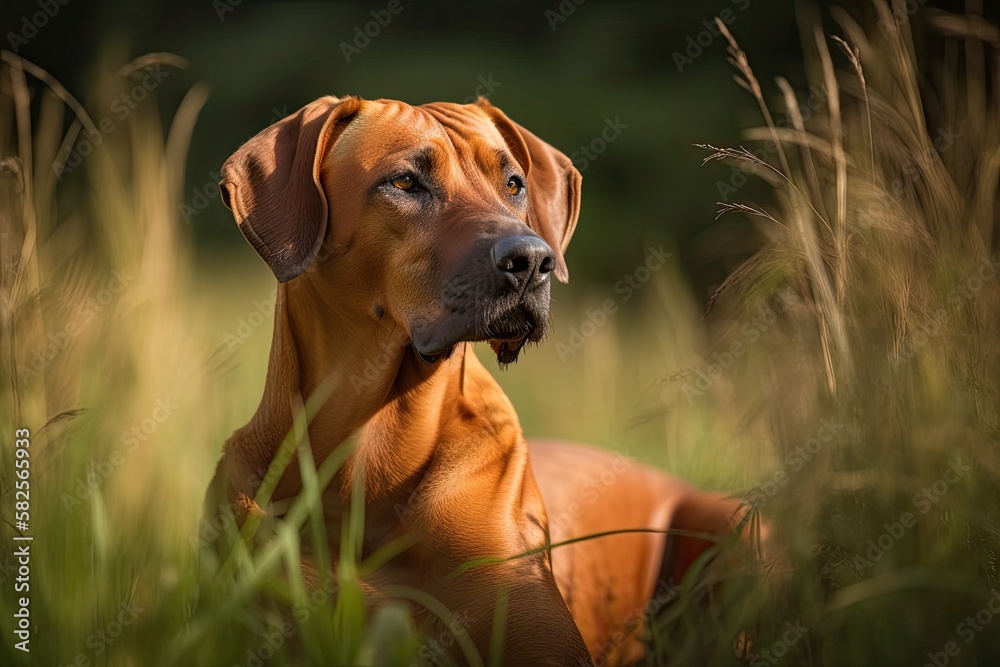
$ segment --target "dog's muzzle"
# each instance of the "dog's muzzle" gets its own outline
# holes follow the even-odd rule
[[[431,363],[448,356],[458,342],[489,341],[499,363],[505,365],[515,362],[526,343],[536,343],[544,337],[548,324],[551,276],[556,264],[553,249],[539,237],[527,233],[498,237],[488,247],[488,253],[479,250],[469,257],[446,284],[441,296],[444,315],[439,321],[414,332],[413,343],[416,352],[423,361]]]

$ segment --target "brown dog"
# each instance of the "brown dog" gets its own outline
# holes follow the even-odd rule
[[[581,177],[567,157],[515,123],[484,100],[472,105],[437,103],[415,107],[396,101],[325,97],[269,127],[241,147],[224,165],[222,192],[243,233],[280,281],[266,389],[256,415],[228,441],[213,485],[234,503],[253,494],[292,424],[294,409],[323,385],[332,392],[308,426],[310,442],[317,463],[353,434],[356,448],[323,497],[331,553],[338,554],[341,517],[346,516],[353,478],[361,473],[365,492],[363,556],[406,534],[415,544],[365,582],[376,592],[400,583],[429,593],[464,620],[464,630],[481,656],[489,651],[498,598],[506,601],[504,661],[513,665],[620,664],[642,657],[636,626],[657,586],[674,584],[709,541],[681,537],[666,548],[663,534],[633,533],[595,539],[453,574],[464,562],[483,557],[512,557],[556,542],[601,531],[674,528],[707,533],[728,533],[738,502],[702,492],[622,456],[572,444],[525,442],[514,408],[470,348],[474,341],[489,341],[502,365],[516,360],[523,345],[541,340],[547,328],[551,277],[568,280],[564,256],[579,212]],[[295,461],[277,484],[273,500],[292,498],[302,489]],[[611,480],[589,499],[588,481]]]

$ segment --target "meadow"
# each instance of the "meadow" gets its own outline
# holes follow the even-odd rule
[[[694,297],[673,247],[648,247],[618,284],[587,290],[555,289],[551,336],[497,376],[517,408],[526,434],[579,440],[618,449],[701,485],[745,496],[760,534],[759,563],[705,559],[649,624],[649,664],[989,665],[1000,659],[1000,379],[1000,270],[997,235],[1000,164],[1000,30],[974,17],[940,14],[933,26],[946,37],[928,67],[897,4],[875,3],[880,20],[867,27],[835,12],[841,42],[815,31],[808,70],[823,98],[813,109],[781,78],[782,99],[765,99],[756,71],[723,24],[737,81],[760,104],[760,127],[747,129],[741,147],[702,146],[707,170],[723,161],[774,187],[769,200],[721,203],[721,212],[757,229],[761,250],[735,269],[707,303]],[[181,215],[189,141],[208,92],[194,85],[171,117],[160,117],[154,105],[128,105],[151,67],[182,67],[177,56],[156,53],[116,67],[116,77],[95,83],[93,108],[130,108],[103,128],[61,85],[29,62],[5,51],[0,72],[0,326],[0,504],[0,600],[0,663],[14,665],[160,665],[445,664],[438,638],[419,637],[402,602],[368,611],[359,580],[389,553],[356,562],[349,544],[337,572],[317,590],[285,571],[298,557],[296,536],[317,508],[316,493],[305,493],[284,521],[260,528],[271,538],[253,550],[238,545],[224,562],[200,562],[202,501],[225,438],[251,416],[261,395],[273,320],[273,278],[249,248],[222,253],[197,248]],[[17,535],[30,535],[30,654],[14,649],[19,623]],[[17,449],[30,449],[30,516],[19,530],[14,520]],[[303,463],[317,488],[335,471],[337,461]],[[85,186],[63,194],[61,180],[71,168]],[[15,447],[15,431],[28,429],[30,447]],[[465,653],[470,665],[499,659]]]

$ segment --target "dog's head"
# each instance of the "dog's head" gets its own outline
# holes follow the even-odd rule
[[[515,361],[524,343],[540,341],[548,324],[551,275],[564,282],[569,278],[563,254],[573,232],[579,211],[581,177],[568,157],[513,122],[485,100],[469,105],[438,103],[415,107],[396,101],[322,98],[271,126],[246,143],[224,165],[221,187],[224,204],[231,208],[243,234],[281,281],[317,280],[338,296],[338,307],[357,309],[361,317],[387,318],[407,332],[417,355],[430,364],[446,356],[461,341],[489,341],[502,364]]]

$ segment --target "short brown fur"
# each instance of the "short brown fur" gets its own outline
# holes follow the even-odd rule
[[[678,557],[664,568],[665,536],[637,534],[600,538],[496,565],[477,566],[457,577],[447,576],[471,558],[514,556],[554,541],[601,531],[640,528],[727,532],[739,505],[735,501],[699,491],[660,472],[601,451],[567,443],[527,443],[513,407],[465,339],[453,342],[448,354],[430,361],[415,352],[423,337],[431,340],[453,316],[440,295],[481,236],[507,230],[540,237],[553,249],[555,276],[568,279],[564,255],[579,212],[581,178],[567,157],[522,128],[484,101],[473,105],[434,104],[416,108],[400,102],[325,98],[313,103],[252,139],[225,164],[222,187],[241,229],[279,279],[274,334],[264,395],[254,418],[227,441],[212,489],[236,505],[242,495],[252,497],[290,427],[295,408],[322,386],[332,392],[309,425],[310,444],[318,462],[353,434],[357,447],[324,496],[330,551],[335,555],[355,473],[363,475],[365,494],[365,555],[405,533],[415,544],[365,582],[375,593],[397,583],[430,592],[460,617],[479,654],[487,655],[498,595],[508,595],[504,658],[506,665],[585,664],[600,656],[604,664],[628,664],[643,655],[634,622],[664,575],[676,580],[708,542],[689,540],[672,548]],[[392,163],[422,150],[436,193],[432,203],[416,207],[396,193],[378,194]],[[520,202],[504,196],[502,155],[517,165],[526,179],[528,198]],[[575,510],[583,483],[606,470],[616,471],[616,480],[580,512]],[[295,460],[277,485],[272,500],[290,499],[302,489]],[[549,517],[560,517],[549,535]]]

